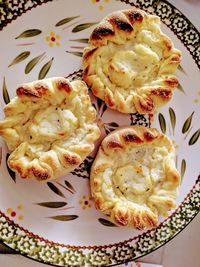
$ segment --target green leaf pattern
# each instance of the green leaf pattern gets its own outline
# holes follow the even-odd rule
[[[11,178],[15,183],[16,181],[16,173],[12,170],[10,168],[8,164],[8,159],[10,155],[11,154],[7,153],[6,158],[6,164],[8,172]]]
[[[81,39],[72,39],[68,41],[70,41],[82,43],[86,43],[87,44],[89,40],[88,38],[83,38]]]
[[[42,33],[42,31],[38,29],[31,29],[27,30],[18,35],[15,39],[23,38],[27,38],[36,36]]]
[[[194,113],[193,111],[192,113],[186,120],[183,125],[182,129],[182,133],[185,134],[189,129],[191,125]]]
[[[158,117],[161,130],[165,135],[166,132],[166,121],[162,113],[159,113]]]
[[[109,227],[116,227],[118,226],[113,223],[103,218],[99,218],[98,221],[103,225]]]
[[[66,52],[79,57],[82,57],[83,53],[84,52],[72,51],[66,51]]]
[[[179,71],[186,75],[186,73],[182,66],[180,65],[179,64],[178,69]]]
[[[52,208],[59,208],[63,207],[67,205],[67,202],[42,202],[40,203],[35,203],[38,205],[43,207]]]
[[[68,221],[74,220],[78,218],[80,216],[76,215],[59,215],[55,216],[47,217],[55,220],[56,220],[65,222]]]
[[[176,124],[176,119],[175,110],[174,112],[173,108],[170,107],[169,110],[170,120],[173,132],[174,135],[174,131]]]
[[[6,85],[5,76],[3,79],[3,97],[5,104],[8,104],[10,102],[10,98],[8,92],[8,90]]]
[[[38,79],[44,79],[49,71],[52,65],[54,58],[53,58],[45,64],[41,69],[39,73]]]
[[[200,136],[200,127],[192,136],[189,141],[189,144],[190,146],[195,144],[198,140]]]
[[[61,26],[81,16],[72,16],[74,17],[69,17],[61,20],[55,24],[56,27]]]
[[[179,91],[185,94],[185,92],[182,85],[181,86],[180,82],[177,88]]]
[[[184,158],[181,163],[181,181],[183,179],[186,169],[186,161]]]
[[[60,189],[59,189],[51,182],[47,182],[47,185],[53,192],[62,197],[65,198],[65,196]]]
[[[72,192],[76,192],[74,188],[70,182],[66,180],[65,181],[64,180],[66,187],[70,189]]]
[[[77,25],[72,29],[72,32],[75,33],[82,31],[93,26],[97,24],[99,22],[96,22],[92,23],[85,23]]]
[[[46,53],[42,53],[41,55],[35,57],[29,62],[28,63],[25,68],[25,74],[26,74],[30,73],[35,66],[40,62],[45,54]]]
[[[19,63],[25,60],[30,54],[30,52],[29,51],[25,51],[21,53],[16,57],[15,57],[9,65],[8,67],[12,67],[11,66]]]

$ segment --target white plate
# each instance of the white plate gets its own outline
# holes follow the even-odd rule
[[[172,211],[168,218],[160,217],[159,225],[155,230],[141,231],[116,227],[107,221],[106,217],[94,209],[94,205],[90,198],[89,185],[89,173],[93,157],[93,153],[73,173],[47,184],[42,184],[31,181],[23,181],[8,169],[6,162],[8,151],[4,141],[0,141],[1,156],[0,177],[0,237],[3,243],[25,255],[39,261],[64,266],[85,266],[111,265],[128,261],[147,254],[164,244],[184,228],[199,211],[200,195],[199,164],[198,160],[200,131],[199,126],[200,81],[199,70],[200,60],[199,33],[190,22],[174,7],[166,1],[122,0],[103,1],[77,0],[40,1],[28,0],[16,5],[14,1],[0,10],[2,27],[0,48],[1,54],[0,85],[2,85],[1,106],[0,115],[3,119],[3,107],[10,99],[14,97],[16,88],[20,83],[35,80],[39,77],[68,76],[72,79],[81,77],[81,55],[85,42],[93,28],[95,23],[112,11],[135,6],[156,14],[161,17],[163,31],[171,37],[176,47],[182,51],[183,57],[181,65],[177,73],[181,86],[177,89],[171,102],[159,110],[155,117],[155,121],[151,124],[149,116],[142,116],[137,114],[125,115],[107,109],[103,102],[92,97],[97,110],[98,118],[103,136],[114,129],[119,125],[136,124],[158,127],[172,139],[177,149],[177,167],[183,177],[180,189],[180,194],[177,200],[177,209]]]

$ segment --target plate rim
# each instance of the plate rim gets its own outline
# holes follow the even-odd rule
[[[136,238],[141,237],[146,235],[146,233],[150,233],[154,230],[156,231],[157,230],[163,226],[166,222],[169,222],[169,218],[176,214],[177,210],[183,208],[181,207],[185,208],[187,201],[190,206],[192,207],[197,205],[193,205],[190,201],[190,196],[191,198],[194,193],[194,199],[196,200],[196,204],[200,204],[199,202],[200,188],[200,174],[197,179],[195,184],[179,206],[170,217],[169,217],[156,228],[155,229],[150,229],[146,232],[136,237]],[[188,224],[190,224],[193,219],[198,215],[200,206],[200,205],[192,217],[188,219],[188,220],[179,230],[175,232],[175,234],[166,240],[162,242],[157,246],[151,249],[146,253],[137,256],[132,258],[111,264],[103,265],[104,266],[117,266],[118,264],[122,264],[127,263],[134,260],[134,261],[144,256],[145,256],[161,247],[166,244],[174,238],[186,228]],[[65,265],[58,265],[58,264],[47,261],[41,258],[35,258],[30,255],[29,255],[22,250],[18,250],[9,245],[9,243],[3,241],[0,236],[0,243],[4,245],[14,251],[19,253],[19,254],[35,261],[38,262],[53,266],[67,266]],[[5,215],[0,210],[0,224],[1,222],[2,216],[3,214],[3,218],[7,218],[6,223],[10,224],[12,227],[16,227],[15,231],[19,229],[19,227],[22,229],[24,227],[18,226],[17,228],[18,225],[11,220]],[[28,236],[28,239],[32,239],[34,235],[35,236],[37,240],[39,236],[32,233],[27,230],[30,233],[26,233],[25,238]],[[100,246],[96,246],[96,248],[91,248],[91,250],[98,250]],[[44,242],[48,242],[52,243],[49,240],[42,238]],[[61,247],[66,247],[68,250],[67,246],[61,244],[60,243]],[[116,245],[120,245],[120,243],[116,243],[111,245]],[[70,247],[74,252],[76,248]],[[89,263],[84,261],[84,264]],[[197,193],[197,197],[196,198],[195,193]],[[124,241],[122,241],[122,244],[124,244]],[[95,266],[100,266],[98,265],[92,265]],[[87,254],[86,256],[85,260],[86,258],[87,260]],[[83,266],[85,265],[81,265],[79,266]],[[24,229],[25,231],[26,232],[26,229]],[[19,234],[18,237],[20,236]],[[11,245],[13,244],[12,242]]]
[[[178,11],[182,18],[188,23],[189,27],[188,31],[192,29],[198,36],[200,39],[200,34],[196,27],[192,24],[190,20],[176,7],[172,4],[166,0],[153,0],[146,2],[142,0],[118,0],[125,3],[139,8],[152,13],[150,8],[155,8],[158,3],[164,4],[170,7],[174,11],[172,12]],[[131,258],[125,261],[119,261],[113,265],[113,264],[105,266],[114,266],[118,264],[125,263],[139,258],[150,253],[159,248],[168,242],[172,239],[184,229],[195,217],[199,213],[200,209],[198,209],[180,229],[176,231],[174,235],[169,237],[169,239],[162,242],[149,251],[137,257]],[[36,7],[46,3],[53,2],[53,0],[40,0],[36,3],[35,1],[29,0],[29,2],[33,2],[33,5],[17,15],[13,16],[12,19],[8,19],[7,23],[2,27],[0,25],[0,32],[10,23],[15,20],[20,16]],[[195,185],[191,189],[185,198],[179,206],[173,213],[172,215],[165,220],[162,224],[164,224],[171,217],[176,216],[173,214],[176,214],[178,209],[185,205],[185,204],[195,192],[198,192],[198,186],[200,192],[200,176],[198,176]],[[200,53],[195,55],[195,51],[190,50],[189,44],[184,43],[181,39],[181,35],[178,35],[170,26],[166,23],[165,18],[161,18],[161,16],[159,16],[164,23],[165,23],[168,28],[170,28],[181,42],[187,49],[189,51],[197,66],[200,70]],[[51,263],[42,259],[36,259],[32,257],[27,254],[23,251],[18,251],[22,255],[33,260],[54,266],[58,266]],[[8,245],[9,244],[0,239],[0,242],[15,251],[17,250]],[[152,228],[146,232],[132,239],[133,240],[148,233],[152,231]],[[10,223],[9,224],[16,226],[14,222],[9,219],[5,221]],[[119,243],[121,243],[125,243],[130,241],[126,240]],[[3,214],[0,210],[0,223],[1,221],[1,215]],[[100,247],[100,248],[105,246],[95,246],[95,249]],[[198,193],[197,199],[200,200],[200,196]],[[190,203],[192,208],[195,204]],[[142,2],[144,3],[144,6],[141,6]],[[114,246],[118,243],[116,243],[111,245]],[[156,12],[152,12],[155,14],[157,14]],[[133,2],[134,1],[136,2],[136,4]],[[38,235],[32,234],[36,236]]]

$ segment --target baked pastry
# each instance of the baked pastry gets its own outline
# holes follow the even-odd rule
[[[156,108],[166,103],[171,99],[174,89],[178,84],[178,80],[174,74],[180,61],[181,55],[180,51],[174,48],[172,41],[161,30],[159,17],[154,15],[150,15],[143,11],[135,9],[114,12],[105,17],[96,27],[93,31],[89,39],[89,46],[84,49],[83,58],[83,78],[91,89],[94,95],[104,100],[108,107],[124,113],[133,113],[137,111],[142,114],[153,113]]]
[[[149,228],[157,225],[159,215],[167,215],[167,211],[175,207],[175,199],[177,195],[177,191],[180,181],[180,176],[175,166],[174,157],[175,155],[173,145],[167,136],[152,128],[147,128],[140,126],[127,126],[129,127],[119,128],[106,136],[101,145],[91,170],[91,192],[97,209],[108,215],[111,221],[120,226],[133,227],[139,229]]]
[[[56,178],[69,172],[76,168],[94,148],[94,143],[100,135],[100,131],[96,123],[96,113],[91,104],[87,86],[83,81],[77,80],[70,83],[66,78],[55,77],[21,85],[16,92],[17,96],[4,108],[5,115],[5,119],[0,122],[0,134],[5,140],[11,153],[8,159],[8,165],[14,171],[20,174],[21,178],[31,178],[40,181],[45,181]]]

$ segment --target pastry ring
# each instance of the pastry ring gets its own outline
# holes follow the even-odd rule
[[[8,164],[12,170],[20,174],[21,178],[28,178],[35,179],[39,181],[45,181],[56,178],[69,172],[76,168],[94,148],[94,143],[100,135],[100,131],[96,123],[96,112],[91,103],[86,84],[79,80],[70,82],[66,79],[57,77],[20,85],[16,91],[17,95],[4,109],[5,115],[5,119],[0,122],[0,135],[5,139],[11,153],[8,159]]]
[[[175,48],[170,38],[161,31],[159,17],[154,15],[150,15],[143,11],[136,9],[132,9],[114,12],[105,17],[96,27],[92,33],[89,40],[89,46],[84,49],[83,58],[83,78],[91,89],[94,95],[104,100],[108,107],[124,113],[131,113],[138,112],[142,114],[153,113],[156,108],[166,103],[171,99],[174,90],[178,85],[178,80],[174,74],[180,61],[181,55],[180,51]]]
[[[131,126],[120,128],[114,131],[104,138],[92,167],[90,180],[91,182],[91,192],[97,209],[108,215],[111,221],[120,226],[133,227],[139,229],[149,228],[157,225],[159,215],[167,215],[167,211],[175,207],[175,199],[177,195],[177,191],[180,181],[180,176],[176,169],[174,159],[175,155],[173,145],[167,136],[152,128],[147,128],[140,126]]]

